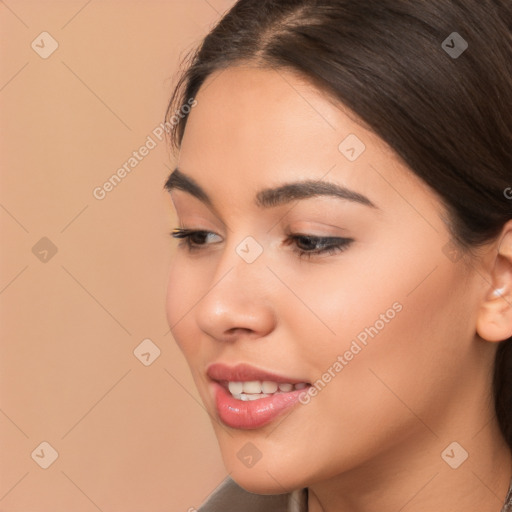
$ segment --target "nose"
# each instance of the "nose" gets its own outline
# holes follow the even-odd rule
[[[276,327],[276,317],[272,299],[272,290],[271,275],[262,257],[251,263],[244,261],[235,251],[226,249],[216,268],[207,290],[195,309],[196,321],[200,329],[213,339],[226,342],[233,341],[240,338],[255,339],[266,336]]]

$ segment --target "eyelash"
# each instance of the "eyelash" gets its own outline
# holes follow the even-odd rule
[[[290,233],[284,243],[286,245],[290,245],[295,243],[295,247],[293,251],[298,254],[300,258],[309,258],[323,254],[327,254],[332,255],[343,252],[354,240],[350,238],[334,237],[324,237],[309,235],[298,233]],[[204,243],[195,243],[192,241],[193,237],[198,235],[202,236],[206,236],[213,233],[205,230],[196,230],[181,228],[175,228],[170,234],[173,238],[182,239],[179,246],[184,244],[189,252],[200,250]],[[299,240],[311,242],[324,245],[324,248],[313,250],[306,250],[298,248],[296,244]]]

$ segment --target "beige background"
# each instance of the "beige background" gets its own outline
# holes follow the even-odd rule
[[[175,226],[170,199],[161,189],[174,161],[163,141],[156,146],[102,201],[92,194],[133,155],[162,121],[179,59],[204,36],[233,0],[130,0],[26,1],[0,0],[1,55],[0,76],[1,163],[0,202],[1,255],[0,262],[1,351],[0,356],[0,512],[186,511],[199,505],[226,475],[207,415],[200,404],[185,362],[170,334],[165,315],[165,291],[169,263],[174,245],[168,233]],[[153,361],[146,367],[133,352],[148,337],[161,352],[155,360],[156,349],[143,346],[141,359]],[[31,47],[33,41],[41,54],[51,49],[51,40],[41,32],[47,32],[58,42],[58,49],[45,59]],[[51,448],[40,443],[47,442],[59,455],[48,468],[40,467],[51,461]]]

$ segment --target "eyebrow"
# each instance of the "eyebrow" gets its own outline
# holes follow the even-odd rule
[[[273,188],[267,188],[257,192],[255,201],[257,206],[264,208],[268,208],[283,205],[295,200],[305,199],[318,196],[334,196],[346,200],[354,202],[373,208],[378,208],[370,199],[359,193],[337,184],[329,182],[314,180],[305,180],[296,182],[286,183]],[[170,192],[174,189],[178,189],[187,192],[209,206],[213,208],[212,200],[195,180],[177,168],[169,176],[164,186],[165,189]]]

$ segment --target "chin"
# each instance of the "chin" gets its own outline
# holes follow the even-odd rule
[[[244,475],[241,471],[230,473],[230,477],[242,488],[249,492],[261,495],[274,495],[287,493],[297,488],[303,487],[302,485],[296,486],[291,486],[286,482],[272,478],[269,474],[261,474],[257,475],[251,472],[247,472]]]
[[[293,468],[280,467],[275,464],[270,465],[265,463],[262,459],[251,468],[241,468],[238,459],[225,463],[231,478],[241,487],[247,491],[252,493],[264,495],[274,495],[287,493],[307,486],[307,484]]]

